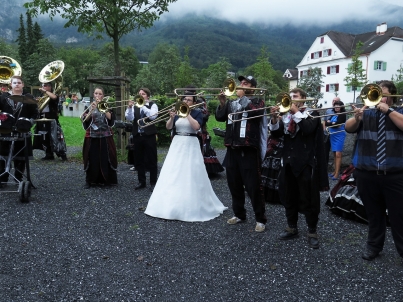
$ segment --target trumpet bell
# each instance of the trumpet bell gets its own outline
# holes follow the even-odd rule
[[[236,89],[236,83],[234,79],[230,78],[229,78],[224,81],[224,94],[227,96],[231,96],[235,93]]]
[[[291,107],[291,96],[287,93],[279,93],[276,97],[276,104],[279,104],[279,111],[280,113],[284,113],[289,111]]]
[[[175,105],[175,109],[177,112],[177,114],[178,116],[183,118],[188,116],[190,112],[190,107],[184,102],[177,102]]]
[[[3,84],[10,84],[11,82],[11,77],[14,76],[21,76],[22,72],[22,69],[20,65],[17,61],[10,57],[4,56],[0,56],[0,83]]]
[[[369,84],[365,86],[364,86],[360,93],[360,97],[366,106],[375,106],[379,103],[383,96],[382,91],[382,89],[377,85]]]
[[[134,98],[135,104],[136,107],[140,108],[144,106],[144,100],[140,95],[136,95]]]

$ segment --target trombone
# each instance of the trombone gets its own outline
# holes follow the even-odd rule
[[[275,103],[276,103],[279,108],[279,112],[277,112],[278,114],[283,113],[285,113],[289,111],[293,102],[303,102],[315,100],[313,98],[305,99],[291,99],[291,96],[287,93],[279,93],[276,97]],[[228,119],[233,122],[236,122],[251,119],[267,116],[271,115],[271,113],[265,113],[260,115],[238,119],[233,119],[232,116],[237,114],[241,114],[245,112],[252,112],[260,110],[264,110],[269,109],[276,106],[267,106],[269,107],[265,107],[254,109],[239,112],[231,113],[228,115]]]
[[[223,92],[225,96],[229,97],[234,95],[237,89],[238,90],[253,90],[260,93],[254,95],[264,95],[266,91],[266,89],[249,87],[237,86],[235,80],[231,78],[229,78],[224,81],[223,86],[225,87],[221,88],[177,88],[173,91],[178,97],[187,96],[199,96],[204,93],[202,92],[197,94],[191,95],[189,95],[179,94],[178,91],[188,91],[192,92],[196,90],[200,89],[208,91],[217,91]],[[218,95],[220,94],[215,94]]]
[[[102,113],[103,113],[107,112],[110,109],[107,104],[108,101],[110,97],[109,96],[105,96],[97,105],[97,109]],[[88,108],[86,108],[80,116],[80,120],[83,122],[85,122],[88,120],[95,108],[92,107],[92,103]]]
[[[144,128],[157,123],[165,120],[169,115],[171,111],[176,111],[176,113],[179,117],[183,118],[187,117],[190,113],[191,110],[197,107],[205,105],[203,104],[205,103],[200,103],[193,105],[189,106],[186,102],[178,101],[174,104],[169,106],[169,108],[167,107],[162,110],[163,114],[161,116],[161,111],[158,113],[154,115],[137,120],[138,125],[140,128]],[[158,114],[160,114],[157,118],[148,122],[144,121],[147,119]]]
[[[364,106],[371,107],[377,106],[381,101],[383,97],[401,97],[401,95],[397,95],[385,94],[382,92],[382,88],[379,85],[375,84],[369,84],[365,86],[364,86],[360,93],[360,97],[364,104]],[[354,109],[350,111],[330,114],[325,115],[315,116],[312,118],[318,118],[335,115],[346,114],[354,113]],[[328,108],[322,108],[319,110],[330,109],[334,108],[335,107],[330,107]],[[367,108],[363,110],[373,110],[378,108]],[[347,106],[351,106],[351,104],[349,105],[345,105],[345,107]]]
[[[329,128],[338,127],[345,126],[345,123],[341,124],[340,124],[328,126],[326,128],[326,132],[330,135],[342,132],[345,132],[345,129],[332,132],[330,132]]]

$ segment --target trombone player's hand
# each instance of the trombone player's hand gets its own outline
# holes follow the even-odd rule
[[[226,101],[227,101],[226,96],[224,93],[225,92],[221,90],[219,96],[218,94],[219,103],[220,101],[220,106],[222,109],[225,105]]]
[[[271,122],[272,124],[276,124],[278,120],[279,106],[272,106],[270,109],[271,118]]]
[[[364,111],[368,106],[363,106],[362,108],[358,108],[353,105],[351,105],[353,109],[354,113],[354,117],[356,121],[356,122],[360,122],[362,119]]]

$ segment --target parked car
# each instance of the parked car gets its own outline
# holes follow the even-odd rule
[[[91,98],[89,97],[83,97],[81,101],[81,103],[90,103],[91,102]]]

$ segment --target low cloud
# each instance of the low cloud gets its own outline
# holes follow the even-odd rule
[[[320,25],[322,26],[336,24],[346,21],[359,20],[363,21],[374,20],[375,24],[386,22],[392,25],[394,21],[397,22],[403,13],[403,0],[342,0],[334,1],[312,0],[307,1],[293,0],[270,1],[254,0],[205,0],[201,1],[185,0],[179,0],[169,6],[169,13],[163,14],[162,19],[169,18],[179,18],[189,14],[194,14],[200,16],[206,16],[226,20],[235,23],[255,23],[280,26],[291,24],[297,26],[301,26],[305,25],[310,26]]]

